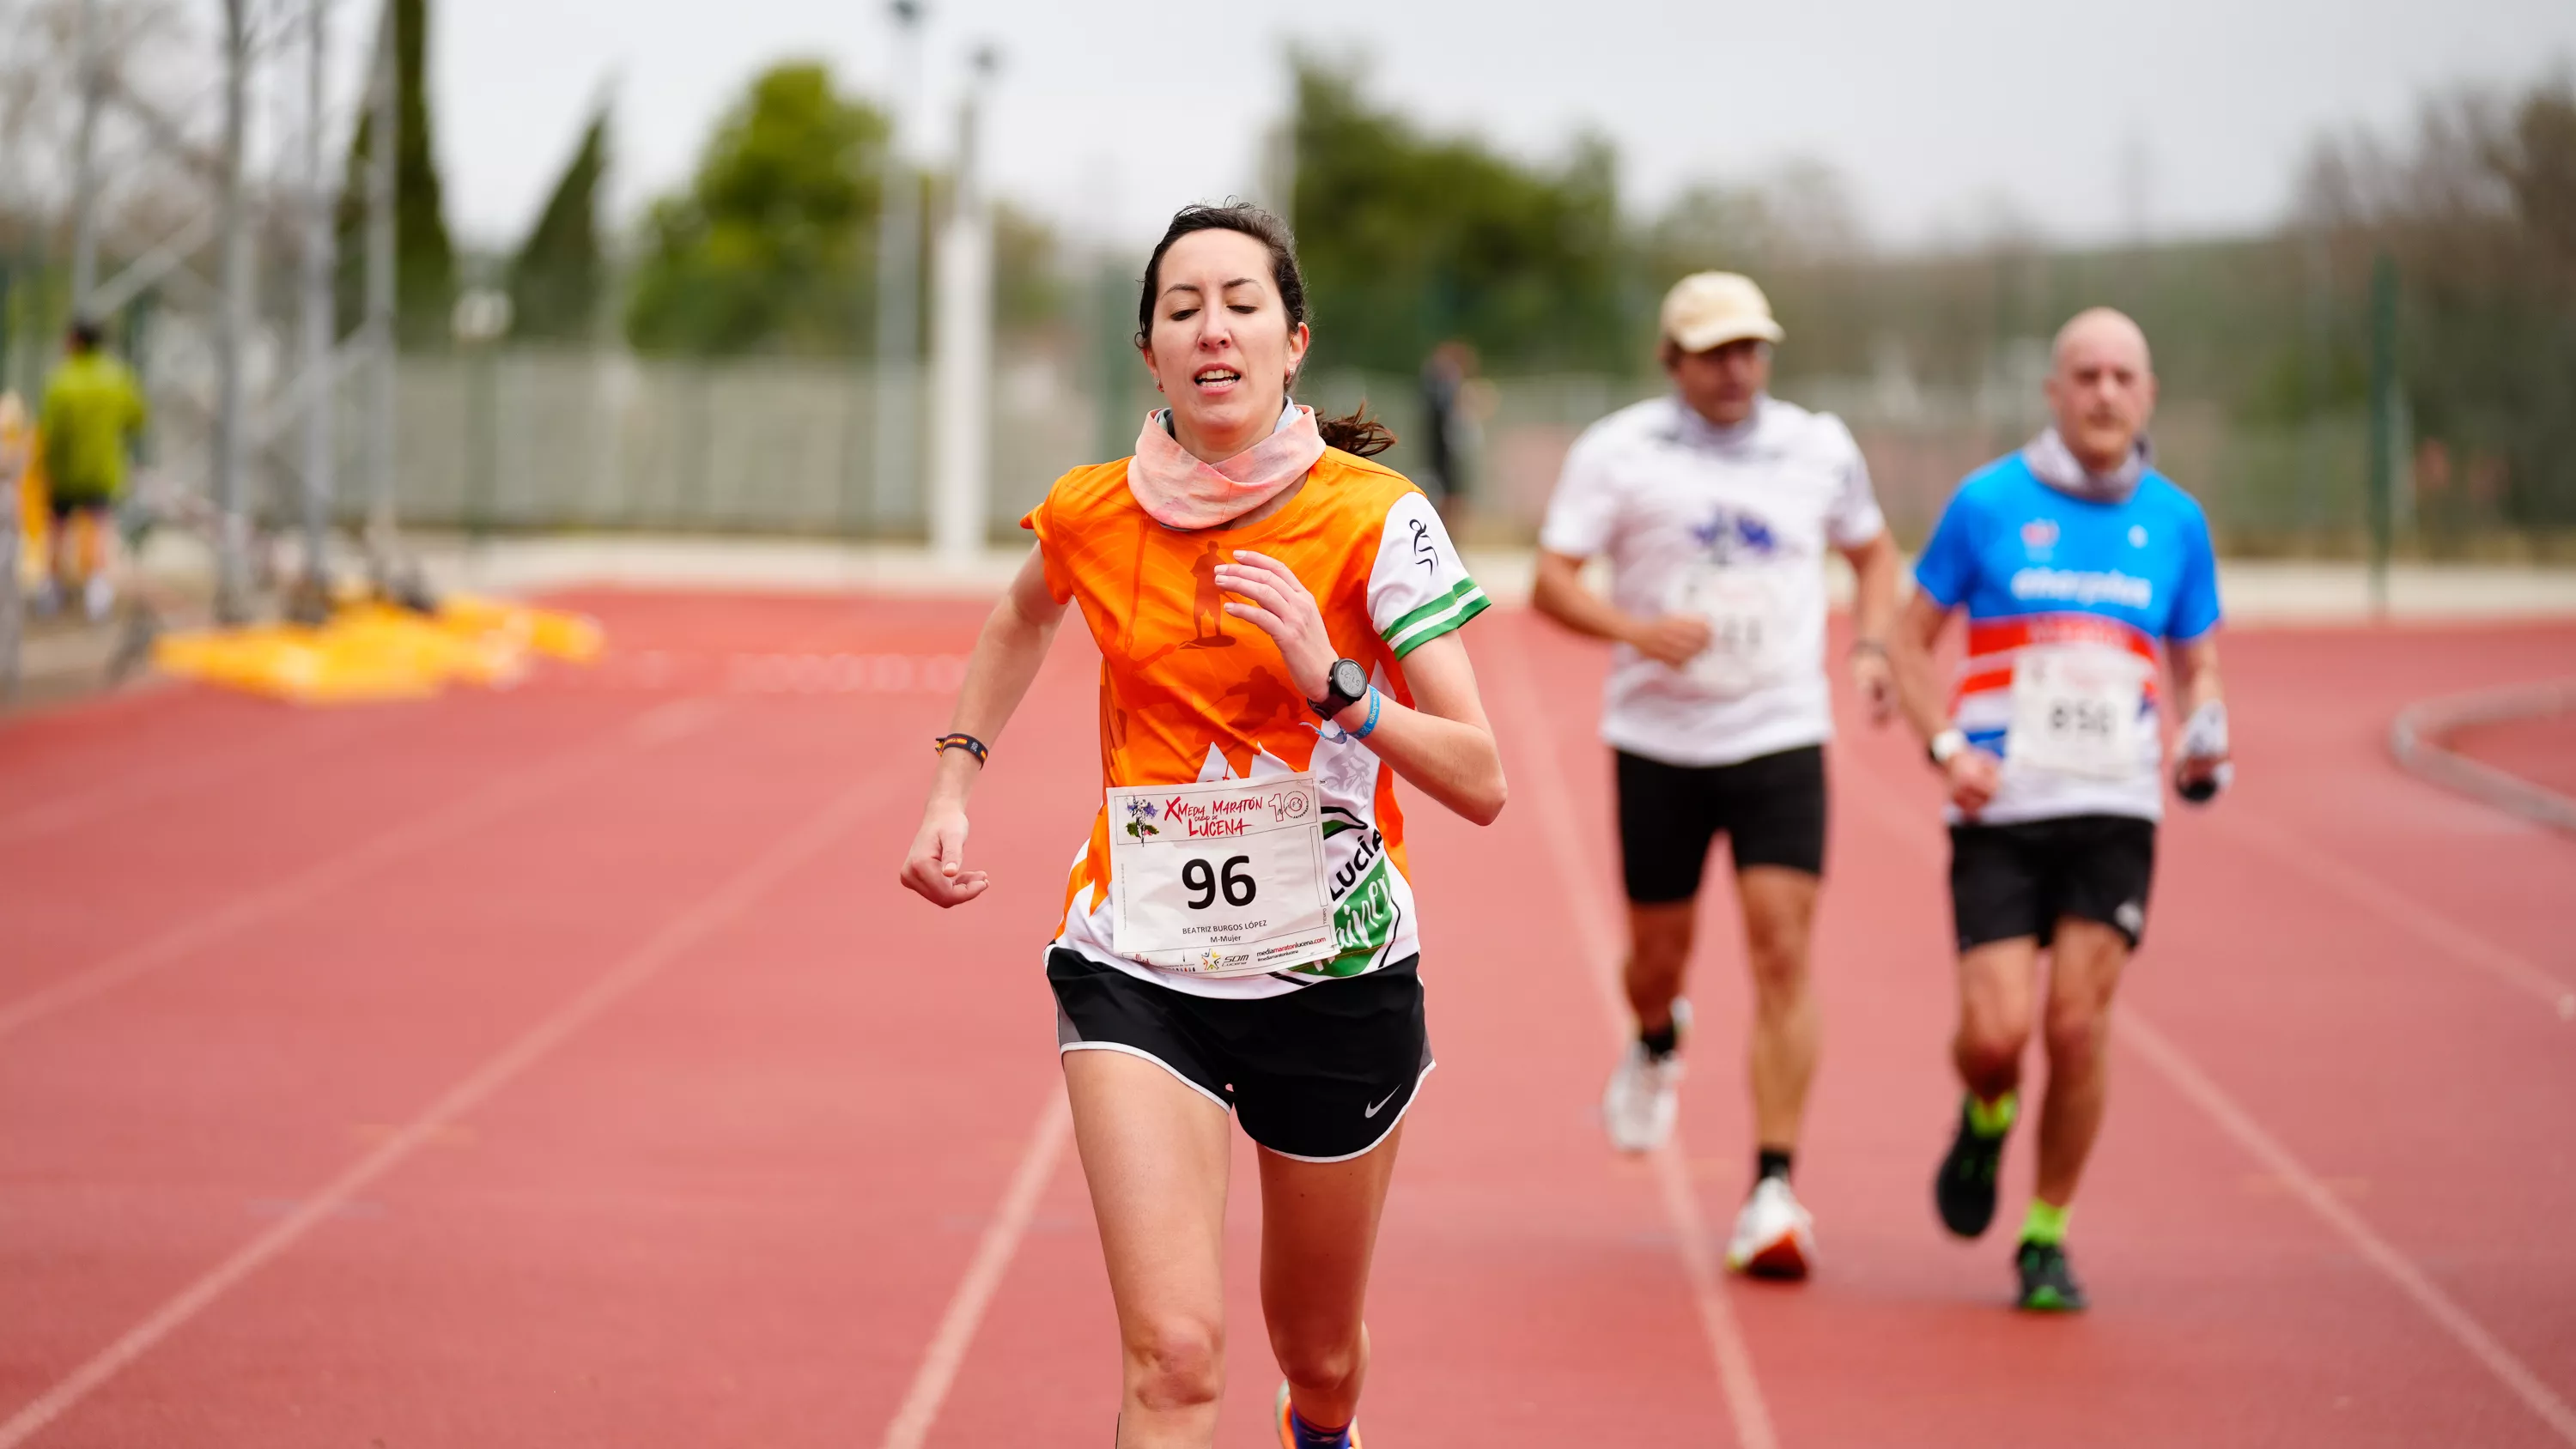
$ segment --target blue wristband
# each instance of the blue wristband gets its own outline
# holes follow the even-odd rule
[[[1363,725],[1355,731],[1347,731],[1351,739],[1364,739],[1377,727],[1383,696],[1376,688],[1372,687],[1369,696],[1369,709]]]

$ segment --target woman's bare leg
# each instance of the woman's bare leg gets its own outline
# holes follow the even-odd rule
[[[1062,1055],[1076,1138],[1097,1221],[1121,1332],[1124,1370],[1117,1449],[1206,1449],[1213,1441],[1223,1380],[1222,1246],[1231,1132],[1227,1109],[1154,1062],[1119,1050],[1080,1049]]]
[[[1335,1163],[1309,1163],[1263,1150],[1259,1155],[1263,1199],[1262,1300],[1273,1351],[1290,1386],[1292,1403],[1300,1417],[1320,1428],[1336,1428],[1352,1422],[1369,1361],[1363,1309],[1374,1243],[1402,1132],[1400,1123],[1374,1149],[1359,1157]]]

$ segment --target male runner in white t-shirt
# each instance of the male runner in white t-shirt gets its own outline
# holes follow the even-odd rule
[[[1737,274],[1686,276],[1663,300],[1660,357],[1675,390],[1596,422],[1571,449],[1542,531],[1534,606],[1575,631],[1616,642],[1601,733],[1613,748],[1631,943],[1624,984],[1639,1027],[1604,1093],[1605,1127],[1621,1150],[1651,1151],[1671,1133],[1687,1007],[1681,999],[1705,858],[1717,833],[1729,836],[1755,997],[1749,1055],[1757,1150],[1755,1183],[1729,1241],[1728,1267],[1761,1276],[1804,1277],[1814,1254],[1811,1219],[1790,1188],[1792,1157],[1819,1048],[1820,1020],[1808,978],[1809,940],[1824,856],[1826,789],[1821,746],[1831,733],[1825,646],[1825,550],[1842,551],[1857,575],[1851,675],[1882,723],[1893,705],[1885,643],[1899,565],[1856,443],[1840,420],[1768,397],[1771,348],[1783,335],[1758,287]],[[1610,597],[1596,595],[1580,578],[1587,559],[1602,553],[1612,564]]]

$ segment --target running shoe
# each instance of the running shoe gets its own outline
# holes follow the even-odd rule
[[[1963,1096],[1957,1133],[1937,1172],[1934,1187],[1939,1216],[1950,1232],[1965,1238],[1977,1238],[1988,1228],[1996,1211],[1998,1171],[2008,1133],[1988,1137],[1975,1131],[1970,1120],[1967,1100]]]
[[[1788,1181],[1779,1177],[1762,1177],[1740,1211],[1725,1255],[1728,1270],[1756,1278],[1799,1280],[1807,1276],[1815,1256],[1811,1214],[1798,1202]]]
[[[1684,1074],[1684,1063],[1677,1052],[1657,1059],[1642,1043],[1630,1040],[1604,1092],[1601,1109],[1605,1127],[1614,1147],[1625,1152],[1649,1152],[1661,1146],[1670,1136],[1678,1113],[1678,1085]]]
[[[2089,1299],[2071,1271],[2071,1265],[2061,1245],[2025,1241],[2020,1244],[2017,1255],[2020,1290],[2017,1307],[2028,1312],[2077,1312],[2089,1307]]]
[[[1301,1440],[1292,1421],[1292,1415],[1289,1385],[1283,1380],[1278,1391],[1275,1408],[1275,1421],[1281,1449],[1317,1449],[1318,1444],[1331,1446],[1335,1449],[1363,1449],[1355,1421],[1338,1435],[1319,1440],[1311,1435]]]

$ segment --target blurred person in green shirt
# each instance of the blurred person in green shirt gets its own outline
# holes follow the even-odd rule
[[[125,490],[129,449],[146,423],[146,405],[132,372],[120,361],[101,350],[102,328],[83,318],[69,329],[67,358],[48,381],[42,402],[41,429],[52,526],[51,572],[38,607],[49,612],[77,585],[91,621],[103,620],[114,600],[108,562],[116,538],[110,514]]]

